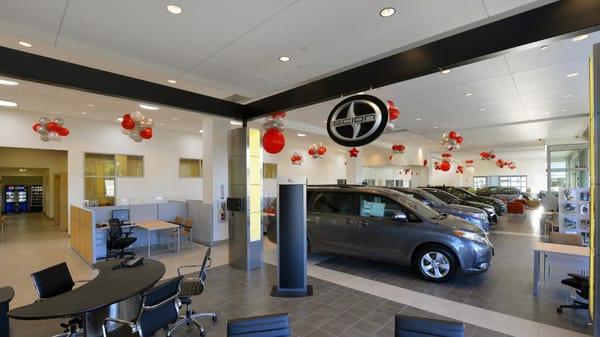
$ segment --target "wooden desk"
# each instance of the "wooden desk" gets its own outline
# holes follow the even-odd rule
[[[541,258],[545,253],[562,255],[567,256],[589,257],[590,253],[589,247],[585,247],[541,242],[535,242],[533,247],[534,251],[533,264],[533,295],[538,296],[540,285],[540,272],[541,264],[540,262]]]
[[[179,225],[174,224],[162,221],[148,221],[146,222],[139,222],[135,223],[136,227],[144,229],[147,231],[147,250],[148,256],[149,258],[151,253],[150,244],[150,233],[154,231],[169,230],[177,230],[177,252],[180,252],[180,229]]]

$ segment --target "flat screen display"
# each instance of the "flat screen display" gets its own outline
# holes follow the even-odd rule
[[[112,213],[112,218],[114,218],[118,219],[122,222],[125,222],[129,221],[129,210],[127,209],[121,209],[119,210],[113,210]]]

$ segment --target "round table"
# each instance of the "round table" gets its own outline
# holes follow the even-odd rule
[[[119,303],[132,299],[139,303],[139,295],[151,287],[162,278],[165,273],[165,266],[156,260],[145,259],[143,265],[131,268],[112,269],[122,262],[119,260],[109,261],[95,264],[94,266],[99,272],[95,278],[82,286],[57,296],[38,302],[13,309],[8,312],[8,316],[13,319],[30,320],[48,319],[80,316],[84,316],[86,336],[102,336],[101,327],[103,319],[110,315],[118,313],[117,307]],[[98,315],[107,315],[102,318]]]

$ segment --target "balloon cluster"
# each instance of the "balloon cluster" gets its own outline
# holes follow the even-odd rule
[[[349,155],[352,159],[352,157],[357,158],[360,151],[355,147],[354,147],[348,151],[349,153]]]
[[[60,141],[62,137],[68,136],[70,132],[69,129],[64,126],[64,120],[61,118],[56,118],[52,120],[46,117],[41,117],[32,127],[34,132],[38,133],[40,135],[40,139],[45,142],[50,141]]]
[[[450,163],[452,155],[449,153],[445,153],[441,154],[442,158],[442,162],[435,162],[434,165],[436,170],[440,170],[446,172],[450,170],[451,169],[451,165]]]
[[[404,153],[406,149],[406,146],[402,144],[398,143],[396,143],[392,145],[392,149],[393,153]]]
[[[124,114],[122,118],[121,124],[123,133],[127,135],[136,142],[140,142],[143,140],[150,140],[153,136],[153,129],[154,123],[153,119],[145,116],[141,112],[137,111],[132,114]]]
[[[441,144],[446,147],[448,151],[452,151],[454,149],[459,149],[463,141],[464,140],[462,136],[457,133],[457,132],[453,130],[447,133],[443,133],[441,141]]]
[[[393,121],[397,119],[400,115],[400,112],[398,108],[397,108],[392,100],[389,100],[387,101],[388,105],[388,109],[389,121]]]
[[[456,173],[461,174],[465,173],[464,172],[464,167],[462,165],[458,165],[456,171]]]
[[[473,167],[474,163],[474,160],[466,160],[465,162],[465,166],[468,167],[466,168]]]
[[[290,159],[293,166],[294,165],[301,165],[303,161],[303,157],[300,153],[294,152]]]
[[[308,154],[314,158],[312,159],[322,158],[324,158],[323,157],[327,151],[327,149],[321,142],[318,147],[316,144],[311,145],[309,149],[308,150]]]
[[[482,160],[492,160],[496,158],[496,156],[491,150],[489,151],[484,151],[480,152],[480,156]]]
[[[423,166],[426,167],[427,167],[428,163],[428,160],[426,159],[424,160],[423,161]]]
[[[271,154],[276,154],[282,151],[285,145],[285,137],[283,133],[285,128],[283,120],[287,114],[283,111],[273,113],[263,125],[263,130],[265,130],[263,137],[263,147],[265,151]]]
[[[515,163],[511,161],[507,161],[500,159],[499,158],[496,162],[496,166],[500,168],[508,168],[512,170],[516,169],[516,165]]]

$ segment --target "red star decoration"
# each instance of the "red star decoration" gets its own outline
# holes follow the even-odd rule
[[[348,151],[351,158],[352,157],[358,157],[358,155],[360,151],[355,147],[353,148]]]

